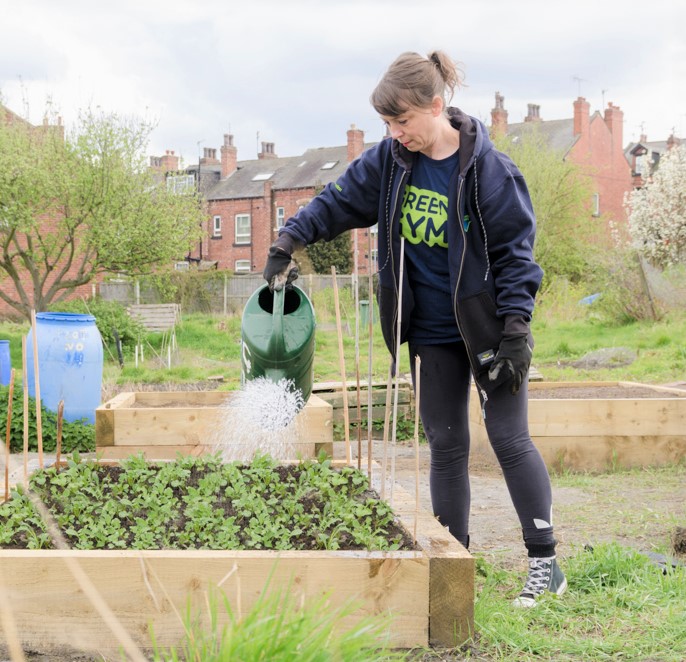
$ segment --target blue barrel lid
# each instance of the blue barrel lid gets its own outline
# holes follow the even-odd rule
[[[48,321],[71,322],[95,322],[96,318],[92,315],[87,314],[63,312],[40,312],[36,314],[36,319]]]
[[[10,341],[8,340],[4,340],[0,339],[0,344],[9,344]]]

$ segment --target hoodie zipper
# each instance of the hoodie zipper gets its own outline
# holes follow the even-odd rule
[[[389,243],[389,254],[391,262],[391,272],[393,276],[396,298],[396,304],[394,308],[392,331],[393,345],[394,349],[397,345],[397,341],[396,332],[399,312],[398,309],[398,303],[400,299],[400,287],[402,287],[402,283],[398,283],[396,276],[392,233],[398,202],[405,179],[408,171],[403,168],[400,178],[400,182],[394,194],[391,213],[387,219]],[[397,365],[399,357],[394,356],[392,351],[393,357]]]
[[[475,384],[481,395],[482,401],[482,416],[485,421],[486,413],[485,409],[488,398],[486,391],[479,383],[476,376],[477,372],[472,360],[472,352],[468,340],[461,327],[458,312],[458,304],[457,300],[458,292],[463,270],[466,252],[466,244],[467,240],[461,218],[460,208],[460,203],[465,179],[462,177],[460,181],[456,203],[457,209],[457,219],[463,241],[463,247],[453,300],[454,313],[459,332],[466,346],[468,359],[472,370],[472,374]]]

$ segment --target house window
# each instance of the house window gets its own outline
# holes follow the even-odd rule
[[[322,170],[332,169],[337,165],[338,161],[331,161],[327,162],[323,165],[321,167]]]
[[[276,207],[276,229],[283,227],[285,220],[285,207]]]
[[[194,175],[169,175],[166,179],[167,190],[175,194],[184,194],[193,193],[196,188]]]
[[[235,244],[249,244],[251,241],[251,219],[249,214],[238,214],[235,218]]]
[[[378,224],[379,223],[375,224],[369,228],[369,231],[371,235],[375,235],[378,234]]]
[[[240,260],[236,260],[234,266],[234,273],[249,273],[251,269],[251,265],[250,260],[246,259],[242,259]]]
[[[594,193],[592,201],[592,214],[595,218],[600,216],[600,198],[599,193]]]
[[[213,236],[218,237],[216,236],[221,236],[221,216],[216,214],[213,218]]]

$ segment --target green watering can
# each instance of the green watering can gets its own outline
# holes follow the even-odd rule
[[[241,327],[242,347],[242,383],[262,376],[277,384],[281,379],[292,380],[294,389],[300,390],[305,404],[311,394],[313,382],[313,362],[315,350],[315,318],[313,306],[304,291],[296,287],[272,293],[266,283],[251,295],[244,308]]]

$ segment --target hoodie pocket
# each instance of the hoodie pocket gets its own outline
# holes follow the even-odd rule
[[[484,291],[459,301],[458,305],[460,326],[465,341],[466,341],[476,378],[486,375],[495,357],[502,337],[504,322],[497,317],[495,304],[489,294]]]

